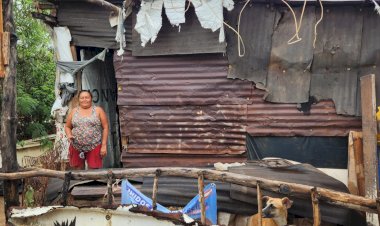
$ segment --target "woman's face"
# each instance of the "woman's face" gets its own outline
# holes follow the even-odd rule
[[[80,107],[84,108],[88,108],[91,107],[92,103],[92,99],[90,94],[87,92],[82,92],[81,94],[80,92],[79,99],[79,103]]]

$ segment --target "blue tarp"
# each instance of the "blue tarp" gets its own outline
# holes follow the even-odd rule
[[[135,204],[145,206],[152,210],[152,200],[143,194],[139,191],[131,184],[130,184],[128,180],[122,180],[122,195],[121,204]],[[206,218],[213,224],[217,224],[217,202],[216,185],[213,183],[206,185],[204,189],[205,202],[206,214]],[[201,216],[200,204],[199,199],[199,195],[196,195],[181,211],[171,211],[159,204],[157,204],[157,210],[166,213],[182,212],[182,213],[187,215],[195,220],[200,220]]]

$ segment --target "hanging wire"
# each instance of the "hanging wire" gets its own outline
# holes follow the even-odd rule
[[[303,39],[299,37],[299,32],[301,27],[302,21],[304,14],[304,13],[306,6],[307,0],[304,0],[304,2],[300,18],[298,23],[297,20],[296,15],[292,7],[284,0],[281,1],[288,7],[291,12],[292,13],[295,25],[295,31],[296,29],[295,35],[290,38],[287,43],[290,44],[288,45],[294,44],[302,40]],[[294,38],[296,38],[297,39],[293,41]]]
[[[322,21],[324,14],[324,10],[322,2],[322,0],[319,0],[320,5],[321,9],[320,19],[317,22],[314,27],[314,32],[315,36],[314,34],[313,48],[315,48],[316,41],[317,37],[317,28],[318,24]]]
[[[223,18],[219,18],[217,14],[213,9],[208,3],[207,1],[202,0],[202,3],[206,4],[215,17],[220,20],[223,21],[223,24],[234,32],[238,37],[238,53],[239,57],[243,57],[245,54],[245,47],[244,42],[239,32],[237,31],[231,26],[225,22],[224,22]],[[241,53],[240,46],[240,42],[243,49],[243,53]],[[246,5],[249,1],[251,0],[247,0]],[[244,8],[243,7],[241,11],[243,11]]]

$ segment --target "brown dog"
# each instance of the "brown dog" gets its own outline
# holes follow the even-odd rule
[[[266,196],[265,196],[263,197],[262,198],[263,204],[265,204],[265,206],[262,211],[263,218],[262,221],[262,226],[283,226],[287,225],[287,222],[288,210],[292,205],[293,201],[292,201],[286,197],[281,199],[282,198],[274,198]],[[256,214],[249,218],[248,226],[257,226],[258,222],[259,214]]]

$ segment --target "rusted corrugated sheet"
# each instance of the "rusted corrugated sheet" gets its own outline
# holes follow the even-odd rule
[[[312,38],[315,20],[315,11],[314,7],[308,7],[305,11],[302,23],[302,28],[299,32],[299,37],[301,40],[293,44],[286,44],[299,40],[296,38],[291,39],[294,35],[295,31],[295,27],[292,13],[284,8],[280,8],[276,14],[276,23],[277,23],[272,39],[272,47],[267,79],[267,94],[264,98],[268,101],[278,103],[301,103],[308,102],[309,98],[310,78],[310,73],[309,68],[313,58]],[[294,10],[297,15],[301,15],[302,7],[299,7]]]
[[[231,154],[241,154],[245,152],[245,137],[246,105],[212,105],[208,106],[133,106],[123,107],[119,108],[122,136],[129,136],[128,153],[139,153],[192,154],[212,154],[216,155]]]
[[[255,82],[256,84],[260,83],[265,87],[271,49],[272,37],[274,28],[275,10],[263,4],[257,4],[253,5],[247,5],[241,16],[240,25],[240,34],[245,45],[245,54],[243,57],[239,57],[238,48],[238,38],[235,32],[230,29],[226,29],[227,50],[228,59],[230,66],[228,74],[228,78],[237,78],[244,79]],[[238,28],[238,18],[243,6],[244,2],[240,3],[236,2],[233,11],[226,14],[226,22],[237,30]],[[242,54],[244,52],[242,45],[241,47]]]
[[[118,105],[193,105],[197,106],[202,105],[225,104],[248,104],[252,102],[251,98],[252,84],[244,81],[227,79],[227,60],[220,54],[185,55],[181,56],[143,57],[133,57],[130,52],[127,52],[121,57],[114,55],[114,63],[118,87]]]
[[[82,1],[59,1],[57,18],[60,26],[67,26],[70,31],[74,45],[79,46],[106,48],[119,48],[119,47],[115,40],[116,32],[116,26],[111,28],[109,21],[110,11],[109,11],[98,5]],[[132,33],[132,28],[131,17],[125,22],[127,49],[131,49]],[[121,6],[122,1],[110,1],[116,5]]]
[[[242,162],[246,161],[245,155],[198,155],[174,154],[138,154],[123,152],[121,160],[122,158],[123,167],[128,168],[158,167],[162,167],[169,166],[175,167],[179,166],[184,167],[196,167],[213,166],[215,162],[229,163],[238,162]]]
[[[347,136],[350,130],[361,130],[361,119],[356,117],[350,117],[337,115],[332,101],[322,101],[312,106],[311,110],[309,115],[306,115],[296,109],[297,104],[271,104],[262,100],[264,92],[256,89],[254,92],[254,102],[252,105],[248,105],[247,116],[247,132],[253,136]]]
[[[114,57],[115,72],[118,82],[118,99],[121,130],[122,135],[129,137],[128,150],[123,152],[122,161],[125,167],[162,166],[170,165],[175,166],[205,166],[219,161],[226,162],[240,161],[244,159],[245,147],[245,125],[247,104],[252,103],[251,94],[253,87],[251,83],[238,80],[227,80],[227,63],[225,58],[219,54],[148,57],[133,57],[129,52],[122,57]]]
[[[362,43],[363,15],[363,11],[359,7],[349,6],[331,6],[325,9],[325,15],[323,20],[316,30],[318,34],[312,67],[311,96],[315,96],[319,99],[325,99],[330,98],[334,100],[338,114],[353,115],[357,113],[360,106],[356,104],[357,100],[357,91],[359,86],[357,82],[358,73],[357,69],[360,65],[360,56]],[[377,15],[371,15],[377,19]]]
[[[133,28],[132,39],[133,39],[132,52],[134,56],[148,56],[159,55],[188,54],[211,53],[226,53],[226,42],[219,43],[219,32],[213,32],[209,29],[202,28],[198,19],[194,12],[194,8],[190,7],[186,14],[186,22],[180,25],[180,28],[176,26],[172,26],[167,18],[165,13],[162,13],[162,26],[154,43],[148,42],[145,47],[141,47],[141,42],[140,35]],[[135,13],[133,19],[133,24],[136,23]]]
[[[377,106],[380,106],[380,44],[379,40],[380,34],[380,25],[378,16],[374,16],[373,9],[368,7],[363,9],[364,10],[363,15],[363,30],[361,47],[360,62],[361,67],[359,73],[359,77],[370,74],[375,74],[376,78],[375,80],[376,84],[376,96]],[[361,109],[360,86],[358,86],[357,97],[357,110],[356,115],[361,115]]]

